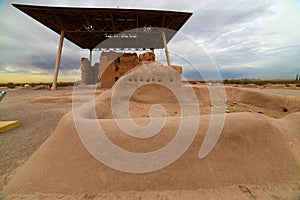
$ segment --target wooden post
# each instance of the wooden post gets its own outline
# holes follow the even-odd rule
[[[164,45],[166,58],[167,60],[168,66],[170,66],[171,65],[169,53],[167,44],[166,37],[164,31],[162,31],[162,37]]]
[[[51,90],[56,90],[57,88],[57,82],[59,69],[61,56],[63,43],[64,37],[64,32],[62,29],[59,42],[57,55],[56,60],[54,75],[52,86]]]

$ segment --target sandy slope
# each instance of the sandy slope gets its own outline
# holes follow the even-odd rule
[[[10,193],[34,193],[38,192],[53,193],[74,193],[78,191],[85,193],[92,193],[120,191],[171,190],[185,190],[220,187],[235,184],[259,184],[293,182],[298,180],[300,169],[295,159],[290,152],[274,122],[261,115],[255,114],[231,114],[227,116],[225,125],[220,139],[212,152],[205,159],[199,159],[197,156],[209,118],[205,116],[201,119],[201,124],[194,142],[185,154],[173,164],[161,170],[144,174],[131,174],[113,170],[99,163],[88,153],[77,136],[71,112],[62,119],[55,132],[17,173],[5,190]],[[118,137],[121,132],[111,120],[102,121],[101,125],[113,141],[118,144],[123,144],[122,148],[133,150],[133,144],[136,151],[148,151],[153,148],[153,144],[167,140],[168,133],[174,131],[179,118],[174,117],[161,132],[162,136],[156,136],[146,143],[137,143],[128,137]],[[245,120],[249,123],[239,123]]]
[[[4,193],[8,198],[25,199],[200,199],[295,199],[299,197],[300,191],[300,144],[299,139],[300,121],[300,96],[287,96],[241,88],[231,87],[226,87],[226,99],[221,98],[223,89],[218,86],[188,86],[180,89],[181,94],[186,94],[191,88],[195,93],[201,116],[188,95],[181,99],[190,110],[186,113],[181,110],[177,98],[167,89],[154,84],[140,88],[130,96],[127,89],[133,86],[139,86],[141,81],[154,80],[150,77],[159,77],[160,81],[175,85],[175,90],[180,82],[180,78],[166,71],[170,69],[159,66],[154,66],[150,68],[141,68],[126,75],[121,78],[123,89],[117,93],[119,98],[115,106],[124,107],[126,98],[130,97],[128,105],[135,122],[142,126],[149,124],[149,109],[151,105],[159,103],[166,107],[166,112],[160,112],[161,109],[152,110],[156,116],[165,117],[166,122],[158,134],[146,139],[136,138],[126,135],[117,125],[112,114],[116,114],[121,120],[125,120],[127,111],[111,111],[111,101],[116,87],[97,96],[95,100],[81,106],[63,116],[53,133],[28,160],[25,164],[16,170],[9,182],[4,188]],[[119,171],[106,166],[94,158],[87,150],[80,139],[78,132],[78,124],[84,124],[84,134],[90,135],[89,129],[94,121],[103,129],[107,137],[112,143],[125,150],[133,152],[148,152],[155,151],[164,147],[175,137],[181,120],[182,113],[186,116],[200,117],[200,125],[194,129],[191,123],[185,126],[183,134],[187,138],[196,130],[196,136],[191,144],[181,157],[166,167],[152,172],[136,174]],[[231,112],[235,109],[235,113],[227,113],[220,138],[211,152],[205,158],[199,159],[198,153],[213,117],[221,116],[211,112],[216,108],[224,113],[227,108]],[[51,102],[70,102],[71,94],[67,94],[50,98]],[[45,97],[39,99],[35,98],[32,102],[47,102],[49,98]],[[116,154],[108,154],[105,149],[100,152],[114,159]],[[86,99],[87,94],[78,96],[78,103]],[[237,112],[243,108],[251,108],[251,112]],[[255,113],[258,108],[263,110],[267,115]],[[285,118],[276,119],[268,117],[270,114]],[[161,155],[158,160],[167,159],[167,155]],[[182,145],[185,141],[183,136],[178,143]],[[216,101],[210,98],[212,94],[216,95]],[[74,118],[74,114],[80,112],[79,117]],[[125,165],[138,165],[133,162]],[[153,165],[154,161],[145,164]]]
[[[279,120],[269,118],[263,115],[251,113],[233,113],[227,115],[225,125],[220,139],[211,153],[205,159],[199,159],[197,155],[210,120],[210,115],[201,115],[201,123],[196,137],[192,145],[182,157],[169,166],[161,170],[144,174],[133,174],[117,171],[107,167],[95,160],[86,150],[79,139],[74,126],[73,116],[71,112],[62,118],[54,133],[48,139],[29,160],[26,164],[19,169],[5,189],[6,194],[32,194],[43,193],[47,199],[47,193],[51,197],[72,198],[73,194],[83,194],[87,196],[74,195],[79,198],[94,197],[104,198],[104,196],[96,197],[100,193],[110,198],[126,197],[133,199],[140,197],[150,199],[155,195],[157,199],[186,197],[192,199],[196,199],[203,194],[203,197],[219,196],[221,191],[229,197],[240,198],[248,198],[252,195],[250,191],[256,191],[256,196],[261,199],[265,199],[283,195],[283,197],[292,198],[296,196],[299,191],[298,185],[300,169],[298,155],[299,140],[295,140],[298,136],[300,128],[298,121],[300,113],[295,113]],[[179,121],[179,117],[169,117],[166,125],[160,134],[145,141],[125,136],[112,119],[97,119],[111,141],[125,149],[132,151],[145,152],[157,149],[166,144],[173,136]],[[105,102],[108,93],[98,96],[97,102]],[[136,118],[142,124],[148,118]],[[249,189],[252,184],[256,189]],[[268,192],[263,192],[265,186]],[[34,196],[26,195],[29,199]],[[286,142],[290,140],[294,143]]]

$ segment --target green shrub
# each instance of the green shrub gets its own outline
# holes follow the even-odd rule
[[[7,88],[8,88],[12,89],[16,87],[14,84],[15,83],[9,82],[11,83],[7,83]]]

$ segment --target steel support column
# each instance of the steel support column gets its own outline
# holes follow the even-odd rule
[[[62,50],[64,38],[64,32],[62,29],[59,42],[57,55],[56,60],[54,75],[52,86],[51,90],[56,90],[57,88],[57,82],[59,70],[60,63]]]
[[[162,37],[164,45],[165,51],[165,53],[167,61],[168,66],[170,66],[171,65],[169,53],[166,39],[165,33],[166,32],[162,31]]]

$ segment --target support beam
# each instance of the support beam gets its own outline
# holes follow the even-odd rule
[[[155,54],[154,49],[155,48],[150,48],[151,52],[154,54]]]
[[[166,58],[167,60],[168,66],[170,66],[171,65],[169,53],[166,39],[165,33],[166,32],[162,31],[162,37],[164,45]]]
[[[90,60],[89,58],[90,62],[90,63],[92,67],[92,51],[94,50],[90,49]]]
[[[56,90],[57,88],[57,82],[59,69],[61,57],[62,50],[64,37],[64,32],[62,29],[59,42],[57,55],[56,60],[54,75],[52,86],[51,90]]]

